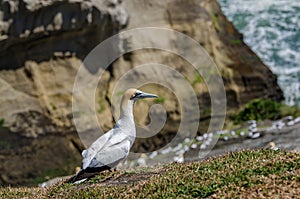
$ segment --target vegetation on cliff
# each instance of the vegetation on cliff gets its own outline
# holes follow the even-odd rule
[[[9,187],[0,189],[0,198],[18,198],[22,197],[37,198],[97,198],[101,197],[106,198],[131,198],[135,197],[140,198],[150,197],[159,198],[168,198],[172,197],[189,198],[210,197],[208,198],[235,197],[245,197],[249,198],[262,197],[269,197],[275,194],[279,197],[286,197],[300,194],[300,156],[299,152],[288,152],[279,150],[275,151],[273,150],[265,149],[261,150],[242,151],[228,154],[224,156],[210,159],[201,162],[173,163],[165,165],[161,167],[149,169],[142,169],[130,171],[119,171],[112,173],[107,172],[83,184],[76,185],[60,183],[52,187],[46,188],[11,188]]]
[[[255,99],[246,104],[244,108],[233,118],[236,124],[244,121],[253,120],[261,121],[264,120],[276,120],[282,118],[282,117],[291,116],[295,117],[300,116],[300,110],[298,107],[294,106],[289,106],[285,104],[277,102],[273,100],[269,99]]]

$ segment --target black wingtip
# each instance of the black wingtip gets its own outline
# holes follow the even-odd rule
[[[81,180],[85,179],[89,179],[95,176],[101,172],[107,170],[108,170],[111,168],[107,166],[101,166],[103,167],[89,168],[83,169],[81,170],[75,175],[66,181],[66,183],[75,183]]]

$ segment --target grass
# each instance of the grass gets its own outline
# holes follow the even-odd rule
[[[121,97],[124,93],[123,91],[120,91],[116,93],[116,95]]]
[[[233,39],[229,41],[231,42],[230,43],[234,45],[241,44],[242,43],[240,39]]]
[[[216,30],[220,31],[221,27],[220,29],[220,25],[218,21],[218,17],[219,16],[215,15],[210,16],[212,17],[213,24],[216,29]]]
[[[297,105],[292,106],[284,105],[286,104],[281,104],[280,111],[280,112],[283,117],[286,116],[290,116],[288,115],[295,117],[296,117],[300,116],[300,111],[299,107],[295,106]]]
[[[192,84],[194,86],[199,83],[203,83],[204,81],[202,77],[197,73],[197,75],[196,73],[193,81]]]
[[[161,104],[165,102],[165,98],[161,97],[159,97],[155,99],[154,100],[155,103],[160,103]]]
[[[279,103],[270,99],[256,99],[251,101],[247,104],[245,106],[239,113],[232,117],[235,123],[235,124],[242,123],[240,122],[251,120],[255,120],[259,121],[266,120],[276,120],[286,116],[291,116],[296,117],[300,116],[300,110],[298,107],[294,106],[289,106],[282,103]]]
[[[104,112],[107,106],[105,103],[105,101],[103,98],[101,101],[100,99],[98,103],[99,105],[99,106],[97,110],[98,113],[100,114]]]
[[[250,150],[230,153],[224,156],[210,159],[201,162],[179,163],[173,163],[167,164],[161,167],[143,170],[136,170],[132,172],[117,171],[113,173],[103,173],[83,184],[76,185],[63,183],[45,189],[39,188],[0,188],[0,198],[18,198],[22,197],[35,198],[140,198],[234,198],[269,197],[273,194],[280,198],[296,196],[300,194],[299,185],[300,187],[300,154],[295,152],[276,151],[272,150],[263,149],[261,150]]]

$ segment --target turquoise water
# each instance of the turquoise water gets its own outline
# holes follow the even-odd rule
[[[300,0],[218,0],[224,13],[235,26],[244,36],[244,40],[260,57],[271,69],[278,77],[278,82],[284,93],[286,99],[285,103],[292,105],[298,104],[300,107]]]

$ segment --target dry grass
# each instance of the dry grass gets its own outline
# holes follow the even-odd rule
[[[125,172],[118,171],[113,173],[108,173],[102,174],[84,184],[76,185],[62,183],[46,189],[38,188],[0,188],[0,198],[171,198],[202,198],[204,197],[213,198],[287,198],[298,197],[300,193],[299,189],[300,185],[300,154],[295,152],[276,151],[270,150],[254,150],[231,153],[224,156],[210,159],[202,162],[180,163],[176,163],[168,164],[160,168]]]

